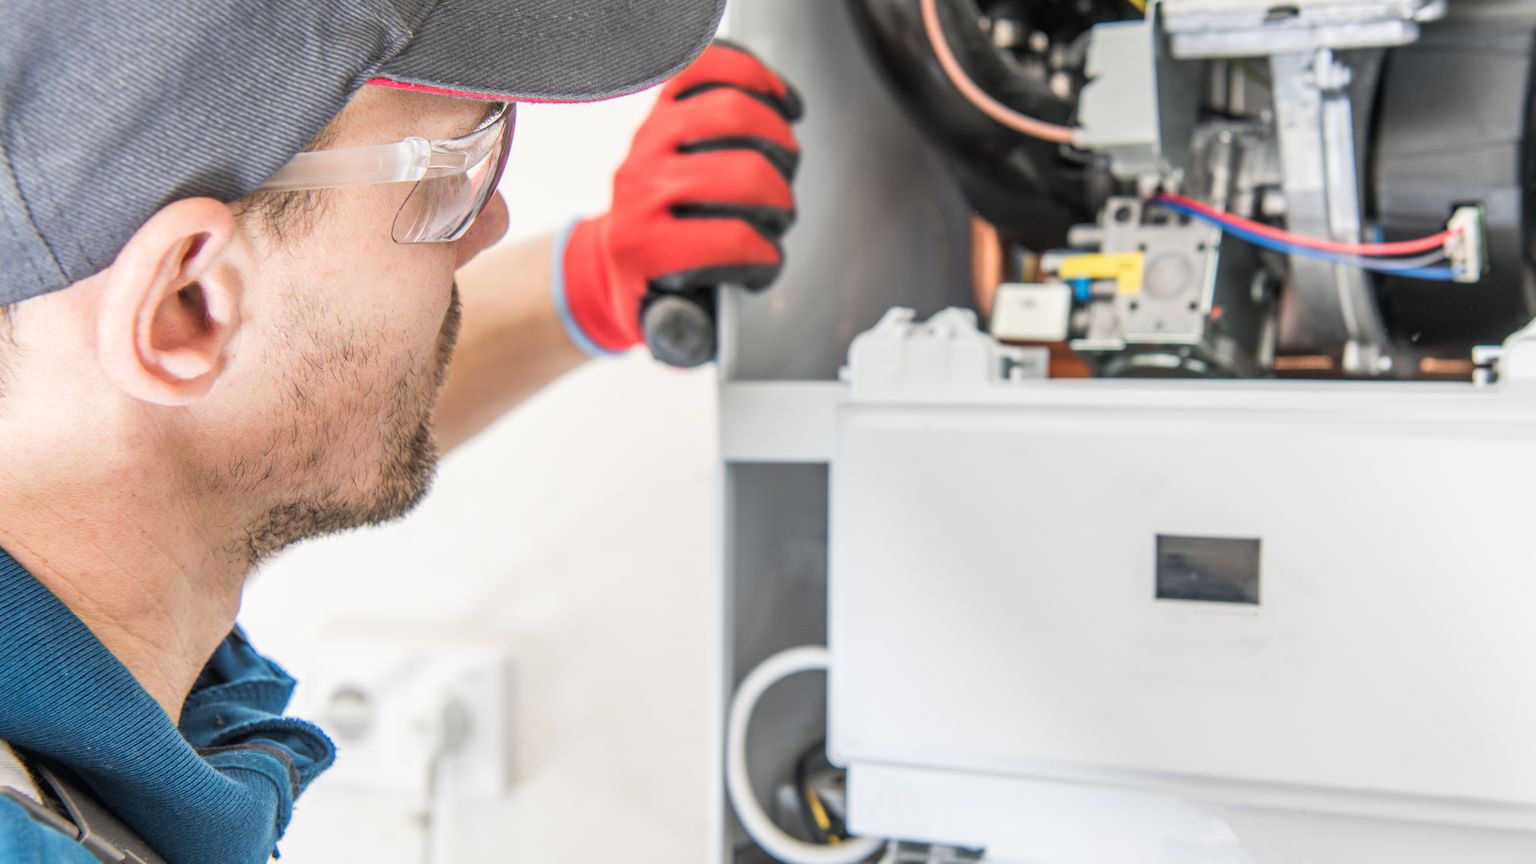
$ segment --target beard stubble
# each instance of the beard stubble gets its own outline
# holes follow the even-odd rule
[[[350,496],[335,487],[291,498],[268,508],[247,527],[243,553],[252,566],[303,540],[396,520],[416,507],[427,494],[435,477],[439,454],[433,432],[433,415],[460,329],[462,314],[459,293],[455,282],[430,366],[424,373],[402,373],[389,395],[390,404],[378,441],[382,456],[373,475],[377,478],[370,488],[353,489]],[[306,454],[299,469],[318,470],[332,450],[322,442],[292,442],[298,451]],[[299,388],[294,390],[294,401],[301,408],[311,402]],[[341,351],[342,356],[362,353]]]

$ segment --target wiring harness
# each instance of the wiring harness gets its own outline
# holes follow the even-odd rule
[[[1428,281],[1468,281],[1467,267],[1434,266],[1453,258],[1466,230],[1462,227],[1452,228],[1433,235],[1413,240],[1381,243],[1350,243],[1303,236],[1222,211],[1194,199],[1162,192],[1152,197],[1151,202],[1178,213],[1212,224],[1224,232],[1257,246],[1290,255],[1299,256],[1391,275]]]

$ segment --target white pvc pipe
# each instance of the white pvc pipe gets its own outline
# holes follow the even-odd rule
[[[754,794],[747,769],[746,743],[750,720],[760,698],[774,684],[794,674],[810,671],[825,671],[829,665],[829,655],[825,647],[805,646],[786,650],[769,658],[747,675],[736,691],[729,711],[726,744],[726,785],[728,794],[739,820],[749,835],[763,850],[785,864],[857,864],[881,851],[885,841],[874,838],[852,838],[836,846],[807,843],[784,832],[768,816]]]

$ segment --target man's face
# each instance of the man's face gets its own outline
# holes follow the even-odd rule
[[[252,256],[240,337],[229,373],[209,401],[225,414],[213,425],[225,439],[202,457],[211,491],[256,505],[245,550],[254,562],[306,537],[393,519],[410,510],[428,490],[438,456],[431,429],[433,412],[460,322],[454,271],[500,236],[506,225],[505,206],[497,197],[464,239],[448,244],[397,245],[390,230],[410,183],[327,190],[308,223],[274,233],[252,217],[241,224]],[[389,143],[411,136],[446,139],[470,132],[486,114],[488,104],[365,87],[342,115],[331,148]]]

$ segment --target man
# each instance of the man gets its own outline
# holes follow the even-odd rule
[[[0,31],[0,306],[0,634],[0,788],[0,861],[262,862],[272,854],[298,794],[333,758],[330,743],[310,724],[281,715],[293,682],[232,631],[244,580],[256,562],[305,537],[396,518],[427,491],[439,446],[451,447],[586,358],[635,346],[647,299],[729,280],[760,289],[778,272],[778,239],[791,219],[797,97],[744,50],[708,44],[723,0],[327,0],[163,0],[152,5],[20,0]],[[506,208],[495,190],[515,122],[515,100],[594,100],[670,79],[615,180],[613,209],[558,236],[484,253],[506,229]]]

